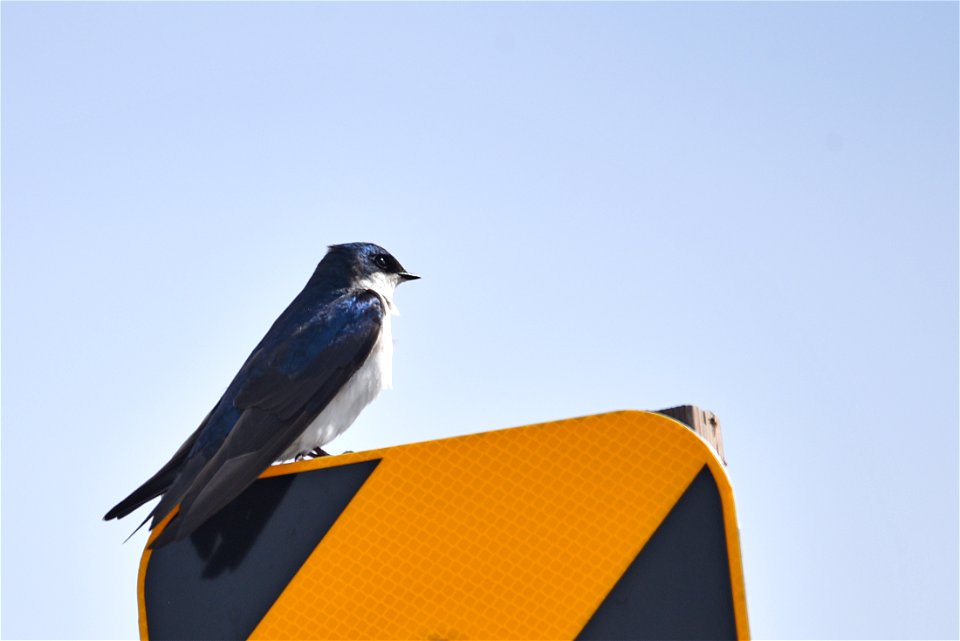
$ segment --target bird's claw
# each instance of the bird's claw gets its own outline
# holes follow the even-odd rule
[[[307,460],[330,455],[318,446],[307,452],[302,452],[296,455],[294,461],[298,462],[302,460]]]

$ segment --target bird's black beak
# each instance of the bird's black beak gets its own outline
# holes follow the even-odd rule
[[[402,282],[416,280],[422,278],[418,275],[414,274],[403,271],[404,272],[399,272],[398,276],[399,276]]]

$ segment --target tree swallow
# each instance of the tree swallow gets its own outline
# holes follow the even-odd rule
[[[391,314],[398,314],[392,298],[397,284],[420,277],[407,272],[389,252],[371,243],[352,243],[331,246],[302,291],[281,314],[247,359],[221,398],[195,431],[159,471],[104,516],[105,520],[122,518],[156,496],[163,496],[141,525],[152,518],[151,530],[179,504],[180,510],[153,544],[154,548],[183,539],[239,495],[274,461],[325,454],[320,448],[347,429],[367,404],[392,383],[392,355]]]

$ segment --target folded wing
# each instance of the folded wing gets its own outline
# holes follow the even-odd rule
[[[209,432],[198,437],[178,476],[152,513],[152,528],[179,503],[181,509],[152,546],[157,547],[186,537],[243,491],[294,442],[366,360],[380,335],[385,304],[379,296],[370,290],[346,294],[302,318],[287,319],[274,325],[248,359],[209,419]],[[227,432],[220,445],[214,448],[209,445],[221,441],[217,429]],[[225,420],[218,422],[217,411],[222,411]]]

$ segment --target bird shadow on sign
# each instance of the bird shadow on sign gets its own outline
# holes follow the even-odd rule
[[[239,567],[260,536],[264,528],[294,481],[295,475],[284,475],[253,484],[238,497],[196,530],[190,537],[193,548],[205,564],[201,576],[205,579],[215,579],[226,570],[232,571]]]

